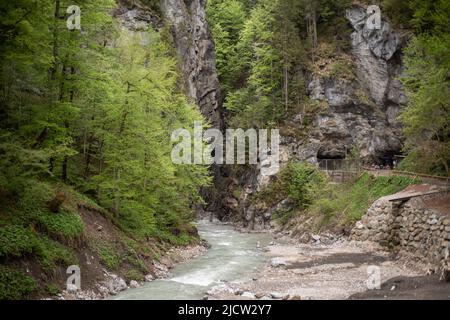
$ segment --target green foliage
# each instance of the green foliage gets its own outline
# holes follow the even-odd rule
[[[326,197],[321,197],[315,201],[311,209],[311,212],[319,214],[322,216],[322,224],[325,225],[333,220],[337,214],[338,211],[339,213],[342,209],[342,204],[334,198]],[[327,190],[328,193],[332,190]]]
[[[111,241],[110,239],[96,238],[92,239],[88,242],[90,249],[94,251],[99,256],[100,260],[108,269],[115,270],[119,270],[128,264],[133,267],[133,272],[139,273],[139,277],[142,278],[142,273],[146,273],[148,271],[145,262],[142,257],[148,257],[151,253],[147,242],[139,242],[132,239],[123,234],[122,233],[120,241]],[[137,280],[135,277],[127,277],[128,279]]]
[[[166,242],[176,246],[185,246],[189,244],[194,243],[198,241],[198,238],[195,237],[182,230],[175,233],[169,231],[159,230],[155,232],[155,237],[164,242]]]
[[[60,291],[59,287],[55,284],[51,283],[45,285],[45,289],[46,293],[50,295],[51,296],[56,296]]]
[[[126,271],[124,275],[128,280],[142,281],[144,277],[143,277],[142,273],[136,270],[132,269],[127,271]]]
[[[35,245],[36,240],[36,236],[30,228],[26,228],[19,225],[7,225],[0,227],[0,257],[13,256],[17,256],[19,257],[27,253],[32,253]]]
[[[267,188],[261,191],[257,196],[256,201],[265,203],[267,207],[271,207],[288,197],[296,202],[296,209],[285,212],[277,212],[275,216],[280,224],[284,224],[301,213],[314,214],[321,218],[321,225],[332,223],[345,224],[355,222],[362,217],[373,202],[381,197],[399,192],[410,185],[420,183],[417,179],[399,176],[389,177],[374,177],[367,172],[355,181],[344,184],[329,184],[322,172],[310,165],[301,163],[291,163],[281,171],[276,180]]]
[[[288,187],[288,193],[290,198],[297,202],[300,208],[307,209],[321,192],[325,186],[326,178],[322,172],[312,165],[303,163],[292,163],[291,168],[290,177]]]
[[[174,60],[168,56],[165,44],[161,42],[157,33],[149,30],[150,44],[143,48],[138,37],[127,34],[122,35],[118,43],[119,56],[116,62],[117,69],[110,76],[118,79],[116,90],[117,99],[103,109],[104,117],[98,120],[104,129],[99,132],[95,132],[97,125],[92,124],[93,135],[98,135],[105,143],[105,148],[102,153],[105,167],[90,181],[97,187],[100,201],[103,205],[115,212],[117,221],[124,231],[143,238],[152,236],[157,228],[166,228],[174,223],[183,223],[191,219],[185,213],[191,211],[191,205],[199,201],[198,188],[209,183],[206,168],[197,166],[175,166],[170,157],[172,145],[169,139],[172,131],[179,128],[192,127],[194,122],[201,120],[201,116],[185,99],[177,90],[176,64]]]
[[[218,70],[227,96],[225,107],[232,112],[231,125],[242,127],[258,127],[264,125],[271,125],[281,118],[285,110],[281,107],[283,95],[281,91],[284,81],[290,81],[292,90],[288,100],[296,100],[301,99],[303,91],[302,82],[298,80],[299,74],[293,70],[304,60],[301,55],[303,47],[297,34],[295,23],[291,19],[297,10],[288,6],[296,3],[290,0],[288,5],[281,1],[257,1],[253,4],[239,0],[215,0],[208,5],[209,20],[212,27],[212,32],[216,42]],[[286,78],[283,72],[289,73]]]
[[[76,264],[77,261],[73,253],[70,249],[59,243],[50,239],[43,237],[39,237],[34,245],[33,251],[36,256],[39,263],[44,270],[49,273],[52,273],[57,265],[70,266],[68,265]]]
[[[283,226],[284,225],[285,225],[292,219],[299,215],[300,212],[297,210],[281,210],[283,211],[278,211],[274,213],[273,217],[274,221],[277,221],[277,223]]]
[[[83,222],[78,214],[69,212],[55,213],[46,212],[37,216],[37,220],[40,226],[44,228],[49,235],[57,239],[68,240],[73,240],[80,237],[82,235],[84,228]]]
[[[405,74],[402,79],[409,101],[407,107],[402,110],[401,119],[404,126],[404,133],[406,137],[406,144],[405,149],[409,154],[407,159],[402,165],[404,169],[419,172],[450,175],[450,108],[448,102],[450,98],[450,84],[448,70],[450,70],[450,34],[443,34],[439,36],[422,35],[413,39],[405,50]]]
[[[314,200],[309,211],[316,214],[323,216],[324,223],[333,222],[344,223],[354,222],[360,219],[365,214],[367,210],[374,201],[384,196],[396,193],[410,185],[419,183],[420,181],[412,178],[399,176],[389,177],[375,177],[365,172],[357,181],[348,183],[343,185],[330,185],[322,190],[321,196]]]
[[[351,81],[356,79],[355,72],[354,74],[353,66],[347,61],[336,61],[333,65],[332,64],[330,76],[334,78],[345,79]]]
[[[448,103],[450,96],[450,87],[448,71],[450,67],[450,31],[449,27],[450,13],[450,2],[445,0],[383,0],[384,11],[401,27],[412,29],[414,35],[404,51],[404,57],[405,71],[401,79],[405,88],[408,99],[408,105],[403,110],[400,118],[404,127],[404,134],[406,138],[405,150],[408,155],[407,159],[401,163],[402,169],[410,171],[443,175],[450,175],[450,110]]]
[[[17,300],[25,298],[31,293],[36,290],[37,287],[33,279],[29,276],[20,271],[7,267],[0,265],[0,300]]]
[[[446,0],[383,0],[383,12],[386,12],[393,21],[402,26],[412,28],[419,33],[437,32],[442,33],[448,32],[448,21],[450,14],[450,3]]]
[[[227,92],[236,86],[240,76],[237,72],[236,66],[239,62],[240,57],[238,56],[237,45],[239,41],[240,33],[244,25],[247,13],[241,0],[214,0],[207,3],[207,15],[209,23],[211,27],[211,31],[214,37],[216,46],[216,61],[220,79],[223,90]]]
[[[1,226],[0,231],[0,257],[22,257],[26,255],[34,256],[37,260],[45,272],[51,273],[58,264],[68,265],[73,264],[77,261],[73,253],[70,249],[56,241],[50,239],[45,235],[41,234],[34,230],[33,226],[37,223],[50,235],[57,238],[72,239],[78,236],[83,230],[83,225],[79,216],[67,213],[51,213],[42,208],[42,199],[38,197],[23,197],[23,203],[19,207],[20,211],[13,211],[0,221]],[[48,190],[43,188],[41,195],[49,195]],[[32,198],[35,201],[33,206]],[[40,194],[36,192],[35,196]],[[54,219],[55,215],[59,217]]]
[[[281,170],[274,182],[260,192],[255,200],[258,201],[263,201],[266,205],[270,207],[287,198],[289,198],[294,201],[298,209],[305,209],[309,207],[314,200],[318,197],[326,183],[326,179],[323,173],[318,170],[312,165],[305,163],[295,162],[291,162]]]
[[[112,244],[102,240],[98,240],[90,243],[91,248],[95,251],[101,260],[104,265],[111,270],[117,270],[121,264],[123,260],[122,255],[118,249]]]
[[[320,35],[328,42],[332,42],[338,50],[344,50],[348,44],[346,37],[349,29],[343,13],[351,2],[347,0],[324,1],[308,0],[259,0],[250,2],[242,0],[215,0],[209,2],[208,9],[209,20],[216,45],[218,70],[224,87],[225,99],[225,108],[230,111],[229,125],[237,127],[272,127],[291,114],[300,111],[306,102],[306,81],[304,75],[314,57],[316,49],[311,40],[312,36],[307,26],[315,15]],[[335,73],[353,79],[351,68],[342,63],[335,66]]]
[[[14,256],[19,257],[29,254],[36,256],[38,261],[45,271],[50,271],[59,263],[63,263],[67,265],[73,264],[75,261],[73,254],[69,249],[58,243],[43,236],[38,235],[28,227],[28,228],[17,225],[8,225],[0,228],[0,257],[10,257]]]
[[[0,51],[0,186],[1,206],[13,211],[2,223],[10,227],[2,231],[0,239],[11,242],[2,249],[2,255],[20,255],[33,251],[47,268],[57,263],[56,254],[61,252],[62,260],[68,260],[68,255],[51,241],[48,251],[41,245],[48,238],[71,244],[83,235],[84,227],[74,203],[64,202],[57,213],[49,212],[49,204],[55,197],[55,190],[69,184],[78,190],[86,193],[112,214],[106,214],[126,233],[142,240],[155,236],[159,231],[169,233],[175,228],[181,228],[192,220],[192,207],[202,201],[198,190],[210,182],[208,168],[196,166],[177,166],[172,163],[170,135],[174,129],[192,127],[194,122],[203,120],[195,106],[189,104],[179,88],[177,63],[158,32],[151,30],[146,33],[135,33],[120,29],[109,12],[117,5],[113,0],[77,1],[82,10],[81,31],[67,31],[65,10],[72,2],[64,0],[20,0],[0,5],[0,25],[2,45]],[[157,16],[160,12],[158,1],[149,0],[145,2]],[[227,22],[224,27],[236,37],[233,25]],[[228,11],[234,21],[236,6]],[[32,236],[36,241],[25,243]],[[93,200],[85,199],[94,207]],[[187,240],[181,235],[181,243]]]

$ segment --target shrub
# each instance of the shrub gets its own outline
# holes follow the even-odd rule
[[[71,251],[66,247],[59,243],[49,239],[45,237],[39,237],[35,243],[34,249],[37,259],[41,266],[46,272],[50,272],[59,264],[63,264],[64,266],[68,266],[76,263],[76,259],[72,251]]]
[[[144,277],[143,276],[139,271],[132,269],[127,271],[126,271],[124,275],[126,279],[130,280],[141,281],[142,281]]]
[[[297,207],[305,209],[311,204],[313,200],[319,196],[320,191],[326,184],[326,178],[323,173],[319,171],[316,167],[310,164],[295,162],[291,162],[283,168],[272,183],[261,191],[252,201],[263,201],[266,205],[270,207],[289,197],[296,202]]]
[[[36,216],[36,219],[41,227],[43,227],[48,234],[58,239],[71,240],[75,239],[79,237],[83,234],[84,229],[84,225],[82,220],[80,216],[76,213],[64,212],[55,213],[49,212],[44,212],[41,214]]]
[[[26,228],[22,226],[18,225],[7,225],[0,228],[0,257],[11,256],[20,256],[24,253],[32,253],[34,246],[36,242],[36,236],[30,228]]]
[[[24,298],[35,290],[36,290],[36,285],[32,278],[20,271],[4,266],[0,266],[0,300],[18,300]]]
[[[315,166],[304,163],[291,163],[289,171],[288,190],[288,194],[290,198],[297,202],[298,206],[304,209],[310,206],[317,197],[325,185],[326,181],[326,178],[323,173],[318,170]]]
[[[99,240],[93,241],[90,245],[92,249],[96,252],[100,259],[103,264],[108,268],[112,270],[117,270],[122,262],[123,259],[122,256],[114,246],[110,244],[103,240]]]
[[[60,290],[56,284],[50,283],[45,286],[45,289],[46,293],[52,296],[56,296],[60,291]]]

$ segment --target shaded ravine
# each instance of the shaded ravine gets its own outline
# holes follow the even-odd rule
[[[221,282],[236,282],[248,280],[255,269],[264,265],[268,258],[258,247],[264,247],[272,240],[269,234],[250,234],[237,232],[230,226],[210,222],[203,220],[197,224],[200,235],[212,246],[206,254],[175,267],[171,272],[171,277],[167,279],[159,279],[135,289],[130,289],[121,293],[113,298],[119,300],[137,299],[142,300],[162,299],[180,300],[184,299],[191,300],[201,299],[209,289]]]

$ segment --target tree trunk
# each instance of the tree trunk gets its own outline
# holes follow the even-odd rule
[[[61,179],[64,183],[67,182],[68,175],[67,172],[68,156],[66,155],[63,160],[62,164],[62,168]]]
[[[59,57],[58,48],[58,21],[60,17],[60,0],[55,0],[54,22],[53,31],[53,58],[54,60],[52,65],[50,69],[50,78],[51,80],[55,80],[58,67],[58,55]]]
[[[287,113],[289,105],[289,85],[288,80],[289,82],[288,71],[288,67],[287,62],[285,62],[284,73],[284,86],[285,104],[285,109],[286,113]]]

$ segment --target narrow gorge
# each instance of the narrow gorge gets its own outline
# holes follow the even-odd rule
[[[203,300],[450,299],[450,111],[448,6],[446,1],[392,0],[368,1],[332,0],[80,0],[74,5],[68,0],[20,1],[0,5],[0,96],[0,300],[42,299],[59,300]],[[230,129],[239,129],[245,136],[230,148],[244,153],[245,164],[225,164],[217,159],[217,149],[206,149],[218,140],[195,135],[197,123],[226,135]],[[273,146],[275,134],[263,145],[259,132],[279,133],[279,150]],[[177,154],[181,136],[188,147]],[[252,132],[258,132],[257,145],[251,145]],[[249,163],[253,151],[257,163]],[[174,155],[189,160],[179,162]]]

